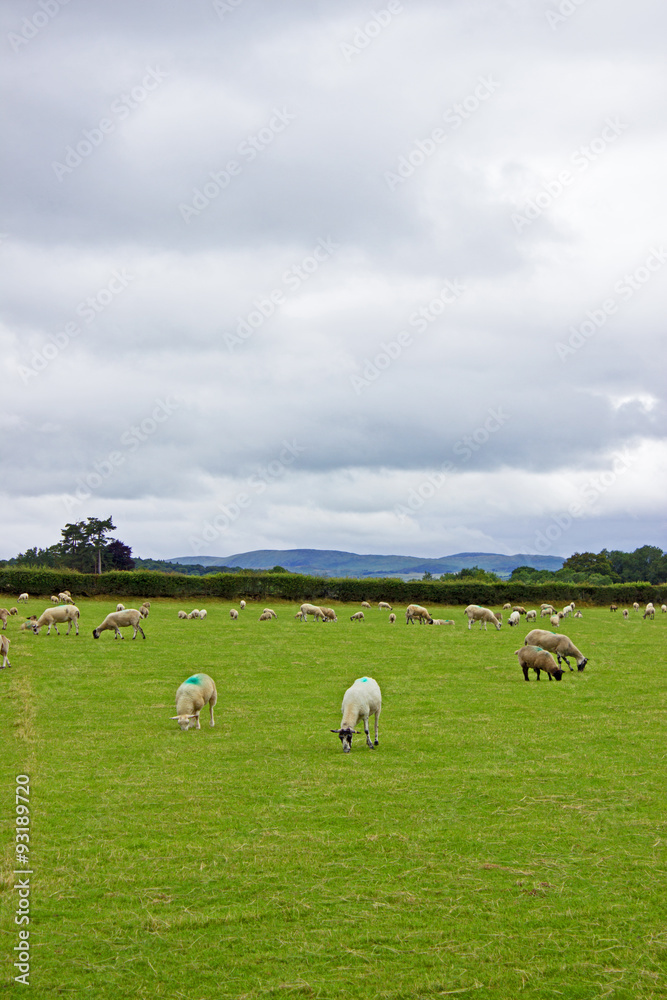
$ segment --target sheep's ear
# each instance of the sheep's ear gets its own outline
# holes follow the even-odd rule
[[[174,716],[176,717],[170,717],[170,720],[178,720],[179,718],[179,716]]]
[[[333,730],[329,730],[333,733],[338,734],[340,733],[340,731],[339,729],[335,730],[331,729]]]

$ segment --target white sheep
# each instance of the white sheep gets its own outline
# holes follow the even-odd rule
[[[9,615],[12,616],[18,615],[18,609],[15,607],[13,607],[9,609]]]
[[[2,622],[2,629],[5,630],[6,628],[7,622],[9,615],[9,610],[3,607],[0,611],[0,619]]]
[[[260,615],[258,620],[260,621],[264,621],[273,620],[274,616],[265,612]]]
[[[345,692],[341,708],[342,714],[341,725],[339,729],[330,731],[339,735],[344,753],[350,752],[353,735],[357,734],[355,727],[359,720],[363,719],[367,745],[370,749],[375,749],[369,734],[368,720],[370,715],[375,715],[375,746],[379,744],[378,735],[378,723],[381,710],[381,692],[378,684],[373,678],[363,677],[356,680],[350,688]]]
[[[653,604],[647,605],[642,617],[645,619],[648,617],[649,619],[653,620],[655,615],[655,610]]]
[[[246,603],[245,600],[241,600],[239,603],[240,609],[242,610],[246,607]]]
[[[199,718],[200,710],[209,703],[210,715],[210,727],[215,726],[213,709],[217,701],[217,693],[215,683],[209,675],[202,673],[189,677],[178,688],[176,694],[176,706],[177,716],[171,718],[177,720],[182,731],[192,728],[201,729]]]
[[[583,614],[579,611],[578,610],[574,612],[573,617],[574,618],[579,619],[583,618]]]
[[[59,635],[57,624],[63,624],[68,621],[69,625],[66,635],[70,634],[72,626],[73,621],[77,637],[79,633],[78,621],[80,612],[76,606],[72,605],[68,605],[64,607],[50,607],[45,610],[38,619],[32,623],[32,628],[36,635],[44,625],[48,625],[47,634],[48,636],[53,625],[55,632]]]
[[[636,611],[638,611],[640,606],[638,602],[634,602],[633,605],[633,609]]]
[[[268,614],[273,618],[278,618],[277,614],[273,609],[269,608],[264,608],[263,610],[263,614]]]
[[[508,602],[503,605],[503,609],[501,610],[511,610],[512,605]]]
[[[238,612],[236,609],[232,608],[231,610],[230,608],[230,617],[233,621],[238,619]]]
[[[361,611],[359,611],[350,616],[350,621],[364,621],[364,613]]]
[[[378,604],[378,608],[383,610],[387,610],[391,611],[392,609],[391,605],[390,605],[386,602],[379,602]]]
[[[207,617],[207,613],[206,609],[200,609],[199,613],[199,617],[201,621]]]
[[[536,645],[525,645],[514,652],[517,655],[526,681],[529,681],[528,672],[529,668],[534,670],[539,681],[541,671],[545,671],[550,682],[552,676],[558,681],[562,680],[563,670],[554,659],[551,653]]]
[[[197,619],[200,617],[200,613],[198,609],[194,609],[187,615],[188,619]]]
[[[553,633],[546,630],[534,629],[526,636],[524,641],[525,645],[536,645],[555,654],[560,664],[563,659],[571,671],[573,670],[569,663],[568,657],[574,657],[577,663],[578,671],[583,671],[588,660],[579,650],[566,635]]]
[[[18,596],[18,602],[27,602],[29,599],[29,594],[26,592],[22,593]]]
[[[186,612],[182,610],[178,610],[178,618],[181,619],[187,619],[188,616]]]
[[[455,625],[454,620],[433,619],[433,625]]]
[[[366,602],[367,601],[362,601],[361,603],[361,607],[363,608],[370,609],[371,607],[370,603]]]
[[[65,591],[58,594],[59,601],[65,604],[72,604],[74,603],[69,591]]]
[[[337,622],[337,616],[334,609],[325,607],[320,607],[325,617],[322,621],[328,621]]]
[[[392,612],[389,616],[389,622],[390,624],[394,624],[396,622],[397,618],[396,614]]]
[[[11,666],[8,656],[9,652],[10,639],[6,636],[0,636],[0,654],[2,655],[3,659],[2,665],[0,669]]]
[[[121,603],[118,603],[116,609],[116,611],[121,611],[125,610],[125,606]]]
[[[560,624],[560,618],[559,614],[555,614],[550,617],[550,622],[554,627],[558,627]]]
[[[147,638],[140,625],[141,615],[139,611],[135,609],[126,609],[125,611],[119,612],[113,612],[107,615],[103,622],[93,630],[93,638],[98,639],[102,631],[114,629],[114,639],[124,638],[119,628],[133,626],[133,639],[136,639],[137,632],[141,632],[143,639]]]
[[[623,609],[622,614],[624,619],[628,619],[629,617],[629,610],[627,609]]]
[[[150,606],[147,604],[142,604],[139,609],[140,615],[141,613],[142,618],[147,618],[149,614],[150,610]]]
[[[526,614],[526,621],[534,621],[536,620],[537,614],[536,610],[529,610]]]
[[[315,621],[321,620],[325,622],[326,618],[321,607],[309,603],[305,603],[301,605],[298,615],[295,617],[300,617],[302,621],[306,622],[309,615],[313,616]]]
[[[550,616],[555,613],[555,608],[551,605],[542,605],[541,607],[540,616],[542,617],[546,616]]]
[[[433,624],[433,619],[428,610],[422,606],[414,604],[410,604],[406,610],[406,624],[411,623],[412,625],[416,619],[420,625],[424,623]]]
[[[667,605],[663,604],[661,606],[661,612],[663,613],[667,613]]]
[[[515,626],[519,624],[521,619],[520,613],[517,611],[512,611],[508,618],[508,626]]]
[[[568,616],[572,613],[574,609],[574,605],[573,604],[569,604],[564,607],[561,613],[563,617],[567,617]]]
[[[57,596],[55,595],[51,595],[50,600],[52,604],[58,604],[59,600]]]
[[[466,608],[464,612],[467,616],[469,621],[468,628],[471,629],[473,621],[480,623],[480,630],[484,625],[484,630],[487,630],[487,623],[491,623],[495,625],[497,630],[500,630],[502,626],[493,612],[489,609],[475,605],[471,605]]]

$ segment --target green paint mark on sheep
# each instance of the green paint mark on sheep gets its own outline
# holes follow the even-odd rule
[[[190,677],[183,683],[194,684],[200,685],[200,680],[198,676],[194,675]]]
[[[366,677],[364,677],[360,679],[363,682],[365,682],[369,679]]]

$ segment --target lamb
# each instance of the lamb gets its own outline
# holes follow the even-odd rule
[[[231,610],[230,608],[230,617],[233,621],[238,619],[238,612],[236,609],[232,608]]]
[[[178,610],[178,618],[181,619],[187,619],[187,613],[182,610]]]
[[[528,672],[529,668],[535,670],[538,682],[540,678],[540,673],[543,669],[547,674],[549,681],[554,677],[557,681],[561,681],[564,672],[556,662],[551,653],[536,645],[525,645],[515,651],[515,655],[517,655],[526,681],[529,681]]]
[[[573,615],[573,619],[574,618],[580,619],[583,618],[583,614],[579,611],[575,611]]]
[[[5,636],[0,636],[0,653],[3,657],[3,661],[0,669],[4,669],[6,667],[11,666],[8,656],[9,651],[10,639]]]
[[[354,614],[350,617],[350,621],[363,621],[364,619],[364,613],[360,611]]]
[[[365,608],[370,609],[371,607],[370,603],[364,601],[362,602],[361,603],[361,607]]]
[[[150,608],[149,603],[143,603],[139,609],[140,615],[141,613],[142,618],[147,618],[149,614]]]
[[[396,614],[392,613],[389,616],[389,622],[390,624],[394,624],[396,622],[397,618]]]
[[[433,624],[433,619],[427,609],[421,606],[414,604],[410,604],[406,610],[406,623],[414,623],[415,620],[418,620],[420,625],[424,623]]]
[[[526,621],[535,621],[537,616],[537,614],[536,610],[531,610],[526,613]]]
[[[274,616],[268,613],[264,612],[259,616],[259,621],[273,620]]]
[[[126,609],[125,611],[119,612],[113,612],[107,615],[103,622],[93,630],[93,638],[98,639],[102,631],[114,629],[114,639],[124,638],[119,628],[133,626],[133,639],[136,639],[137,632],[141,633],[144,640],[146,637],[140,624],[141,618],[140,612],[135,609]]]
[[[537,645],[555,654],[559,664],[564,660],[571,671],[573,670],[569,663],[568,657],[574,657],[577,663],[579,673],[583,670],[588,661],[567,636],[563,634],[557,634],[544,630],[534,629],[525,637],[524,645]]]
[[[454,620],[433,619],[433,624],[437,626],[438,625],[446,625],[450,624],[455,625],[455,624]]]
[[[121,611],[125,610],[125,606],[121,603],[118,603],[117,606],[116,611]]]
[[[18,596],[18,602],[27,602],[29,599],[29,594],[26,592],[22,593]]]
[[[560,624],[560,614],[555,614],[550,617],[550,622],[554,627],[558,627]]]
[[[499,612],[495,612],[495,615],[498,621],[502,623],[503,619],[503,612],[501,611]]]
[[[512,627],[518,625],[520,622],[520,613],[514,609],[510,615],[508,619],[508,626]]]
[[[390,605],[386,602],[379,602],[378,604],[378,608],[383,610],[387,610],[391,611],[392,609],[391,605]]]
[[[337,622],[337,616],[334,609],[324,607],[320,607],[325,617],[322,621],[328,621]]]
[[[39,630],[46,624],[48,636],[53,625],[56,634],[60,634],[57,627],[58,623],[62,624],[69,622],[68,630],[66,635],[70,634],[72,626],[72,622],[74,622],[77,637],[79,633],[78,621],[80,613],[78,608],[74,605],[69,605],[62,607],[49,607],[42,613],[38,620],[32,623],[32,628],[35,634],[39,634]]]
[[[242,611],[246,606],[246,604],[245,600],[241,600],[239,604],[239,605]]]
[[[487,630],[487,623],[491,623],[495,625],[497,630],[501,629],[501,624],[491,610],[475,605],[470,605],[464,611],[468,618],[469,623],[468,628],[470,631],[473,621],[479,621],[480,625],[480,630],[484,625],[484,630]]]
[[[176,706],[177,716],[171,718],[177,720],[182,731],[192,728],[201,729],[199,718],[200,712],[205,705],[209,703],[210,717],[210,726],[215,727],[213,708],[217,701],[217,693],[215,683],[209,675],[203,673],[190,676],[178,688],[176,694]]]
[[[325,621],[326,617],[320,607],[307,603],[301,605],[297,618],[299,615],[302,621],[307,621],[308,615],[312,615],[315,621],[320,620]]]
[[[272,609],[268,608],[264,608],[263,611],[264,614],[269,614],[271,617],[276,618],[278,617],[276,612]]]
[[[15,607],[13,607],[9,609],[9,615],[11,616],[18,615],[18,609]]]
[[[363,677],[356,680],[350,688],[345,692],[341,708],[342,714],[341,725],[339,729],[330,731],[339,735],[344,753],[350,752],[353,735],[357,734],[355,727],[359,720],[363,718],[366,740],[368,748],[375,749],[369,735],[368,719],[370,715],[375,715],[375,746],[379,744],[378,735],[378,724],[381,711],[381,691],[376,681],[370,677]]]

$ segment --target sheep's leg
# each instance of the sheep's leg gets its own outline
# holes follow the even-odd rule
[[[525,681],[529,681],[528,671],[528,667],[526,664],[522,664],[522,668],[524,676]]]
[[[195,713],[195,717],[196,723],[195,728],[198,730],[202,729],[201,728],[199,717],[199,710]]]
[[[114,625],[115,633],[114,638],[117,639],[117,638],[124,639],[124,637],[122,633],[118,627]]]
[[[379,717],[381,709],[378,709],[375,714],[375,746],[379,745],[378,729],[378,725]]]
[[[536,673],[536,680],[539,681],[540,679],[540,669],[538,668],[534,668]]]
[[[368,714],[364,718],[364,730],[366,738],[367,746],[372,749],[374,749],[373,744],[370,738],[369,731],[368,718]]]
[[[214,719],[214,707],[217,701],[217,695],[215,692],[211,697],[209,704],[210,712],[210,726],[214,727],[215,724]]]
[[[469,620],[468,628],[470,631],[472,624],[472,618],[469,617],[468,622]]]
[[[574,672],[572,667],[569,662],[568,658],[565,655],[561,658],[564,660],[568,667],[570,671]],[[560,664],[560,656],[559,658],[559,666]]]
[[[72,622],[70,619],[69,623],[68,632],[67,630],[66,636],[69,636],[72,626]]]

